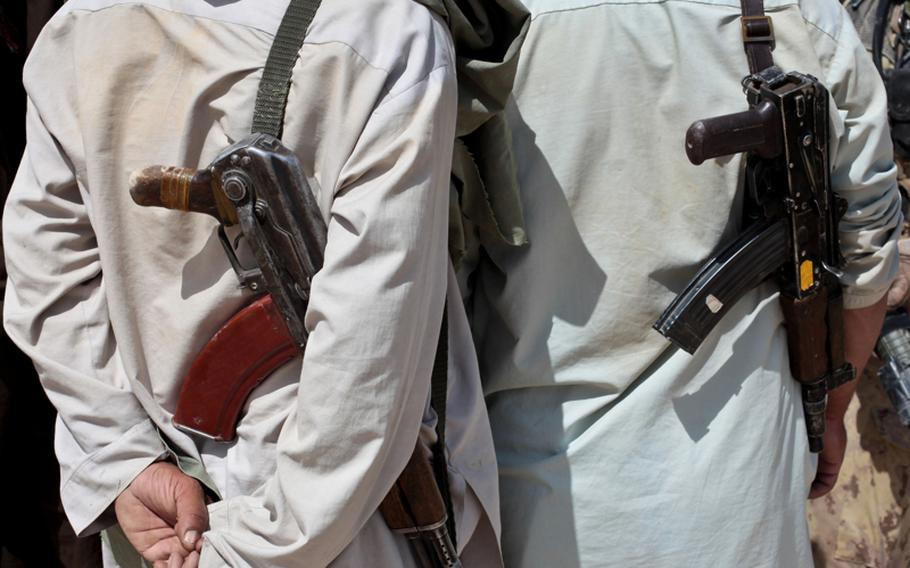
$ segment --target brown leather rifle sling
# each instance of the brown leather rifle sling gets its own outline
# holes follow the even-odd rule
[[[764,14],[763,0],[741,0],[742,20],[742,37],[751,75],[755,74],[773,65],[772,51],[774,47],[774,36],[771,18]]]

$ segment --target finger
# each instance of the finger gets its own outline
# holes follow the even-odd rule
[[[826,424],[826,429],[824,441],[824,448],[818,456],[818,463],[815,478],[810,488],[809,499],[815,499],[827,494],[835,487],[844,458],[846,446],[846,432],[841,420],[828,420]]]
[[[178,537],[174,535],[168,538],[164,538],[159,540],[141,553],[146,560],[154,562],[161,561],[168,562],[172,556],[179,556],[182,560],[188,553],[183,547]]]
[[[817,476],[810,487],[809,499],[816,499],[829,493],[833,489],[837,479],[837,474],[824,473]]]
[[[184,561],[183,568],[198,568],[199,563],[200,559],[200,553],[194,550]]]
[[[818,463],[815,478],[810,489],[809,499],[814,499],[823,496],[833,489],[837,481],[842,461],[842,457],[838,457],[838,449],[832,446],[837,445],[832,441],[828,441],[828,444],[818,456]]]
[[[208,514],[203,491],[200,483],[192,478],[185,476],[181,481],[175,492],[177,522],[174,528],[185,550],[190,551],[194,550],[202,532],[208,529]]]
[[[817,472],[810,489],[809,498],[815,499],[824,495],[832,490],[837,480],[839,468],[834,467],[820,456]]]
[[[167,564],[167,568],[181,568],[183,564],[183,558],[177,554],[172,554],[169,559]]]

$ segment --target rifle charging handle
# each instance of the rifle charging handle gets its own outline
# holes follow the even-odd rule
[[[222,176],[222,189],[225,195],[234,203],[238,203],[246,197],[251,183],[248,176],[239,169],[231,169]]]

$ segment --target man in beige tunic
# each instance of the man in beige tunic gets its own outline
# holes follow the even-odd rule
[[[208,506],[208,529],[199,542],[185,525],[145,551],[147,560],[208,566],[412,566],[414,561],[403,537],[392,533],[375,510],[410,456],[417,435],[431,435],[434,417],[428,409],[429,380],[445,297],[449,308],[449,379],[447,444],[458,547],[466,566],[499,566],[496,464],[465,318],[446,257],[450,161],[456,114],[455,62],[451,39],[439,12],[411,0],[325,0],[313,21],[293,75],[282,141],[298,155],[329,228],[324,268],[314,279],[306,324],[311,334],[305,357],[281,368],[255,391],[245,407],[234,444],[226,445],[191,437],[175,429],[171,421],[182,379],[195,356],[217,328],[247,301],[218,242],[215,222],[202,216],[136,207],[127,191],[130,172],[153,163],[203,168],[227,145],[248,135],[258,79],[288,0],[190,1],[73,0],[51,21],[36,46],[24,74],[29,97],[27,150],[9,199],[3,223],[9,279],[3,322],[11,337],[34,359],[47,393],[59,412],[55,445],[62,470],[61,498],[78,533],[93,534],[115,522],[112,505],[138,475],[146,485],[148,468],[175,452],[201,462],[222,499]],[[186,550],[171,545],[188,536]]]
[[[804,503],[814,481],[816,493],[831,487],[843,450],[841,416],[850,393],[842,389],[831,406],[827,451],[818,458],[808,450],[799,386],[789,374],[785,331],[774,285],[766,282],[743,296],[692,356],[673,347],[650,326],[708,257],[738,232],[742,155],[691,165],[684,154],[685,131],[693,121],[748,108],[740,83],[749,70],[742,44],[739,0],[526,0],[533,17],[515,81],[515,104],[509,111],[530,247],[523,251],[490,250],[475,277],[474,320],[482,372],[500,468],[504,555],[508,566],[804,568],[812,565]],[[816,75],[830,89],[830,153],[833,189],[850,203],[839,234],[847,262],[843,279],[848,323],[848,357],[861,367],[877,335],[885,293],[897,269],[896,241],[900,215],[882,85],[845,13],[835,0],[765,0],[777,40],[773,59],[783,69]]]

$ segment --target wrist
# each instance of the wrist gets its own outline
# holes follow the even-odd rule
[[[842,422],[855,392],[859,378],[858,377],[830,391],[827,396],[826,413],[826,421],[833,421]]]

